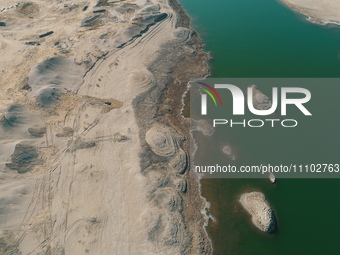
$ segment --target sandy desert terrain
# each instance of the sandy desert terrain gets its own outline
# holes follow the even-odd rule
[[[180,116],[181,100],[189,79],[193,77],[202,77],[208,73],[207,54],[203,52],[201,41],[195,32],[189,28],[188,17],[174,0],[69,1],[35,0],[24,2],[0,0],[0,90],[0,254],[118,254],[162,254],[211,254],[211,246],[203,226],[206,222],[203,212],[207,203],[201,198],[197,179],[188,178],[188,121]]]

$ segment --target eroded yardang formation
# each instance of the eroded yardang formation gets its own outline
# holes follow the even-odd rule
[[[150,146],[151,148],[157,155],[162,156],[170,156],[174,155],[177,151],[176,144],[176,142],[173,137],[169,130],[165,127],[161,127],[159,126],[157,127],[153,127],[147,131],[146,136],[146,141]]]
[[[243,194],[240,198],[240,202],[247,212],[251,214],[253,224],[262,231],[265,232],[272,232],[275,228],[275,219],[273,211],[270,206],[263,193],[259,192],[250,192]]]

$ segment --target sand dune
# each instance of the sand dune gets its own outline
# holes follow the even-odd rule
[[[180,116],[181,98],[189,78],[203,76],[207,73],[206,54],[202,51],[200,39],[188,26],[188,20],[175,1],[142,0],[132,1],[75,1],[71,2],[34,0],[36,1],[15,4],[11,1],[0,1],[0,21],[4,23],[0,28],[1,117],[0,136],[1,163],[0,172],[0,254],[7,254],[172,254],[211,254],[211,246],[202,225],[207,221],[202,214],[205,204],[199,194],[198,180],[188,178],[187,170],[188,158],[188,121]]]

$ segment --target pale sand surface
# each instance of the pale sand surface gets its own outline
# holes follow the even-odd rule
[[[322,24],[332,23],[336,24],[340,24],[340,1],[334,0],[280,0],[288,6],[295,10],[296,10],[308,16],[310,21],[315,23]]]
[[[188,163],[186,137],[187,122],[179,116],[181,96],[190,75],[194,77],[204,76],[208,69],[203,62],[207,57],[196,34],[187,27],[187,18],[174,1],[148,0],[126,1],[33,1],[29,4],[0,0],[0,21],[7,25],[0,27],[0,121],[0,254],[118,254],[163,254],[211,254],[211,246],[203,227],[206,219],[201,215],[206,203],[199,196],[198,182],[187,177],[186,169]],[[38,36],[50,31],[55,32],[45,37]],[[103,8],[105,12],[92,13]]]

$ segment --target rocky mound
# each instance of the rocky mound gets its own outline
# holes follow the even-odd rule
[[[162,156],[169,156],[173,155],[176,151],[174,140],[171,134],[166,128],[160,127],[153,127],[147,131],[146,136],[146,141],[150,146],[151,148],[157,155]]]
[[[274,231],[275,227],[275,219],[273,211],[270,206],[263,193],[259,192],[250,192],[242,195],[241,194],[240,200],[239,200],[242,205],[251,215],[253,224],[262,231],[265,232],[270,232]]]
[[[17,11],[22,14],[24,15],[28,15],[35,14],[39,12],[39,7],[36,3],[30,2],[25,2],[27,3],[23,3],[17,6]]]
[[[256,85],[252,85],[253,91],[253,104],[255,109],[260,110],[267,110],[271,108],[272,107],[272,103],[270,99],[264,94],[259,90],[258,90]]]
[[[24,144],[16,144],[14,152],[11,157],[11,163],[7,163],[6,166],[12,170],[17,170],[18,173],[24,173],[31,170],[32,169],[34,165],[40,164],[39,159],[38,161],[39,151],[35,147],[30,145]]]

